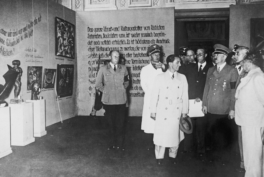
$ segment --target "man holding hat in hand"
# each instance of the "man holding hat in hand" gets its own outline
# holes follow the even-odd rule
[[[155,155],[157,160],[158,165],[162,164],[166,147],[170,148],[169,152],[169,156],[175,165],[175,160],[180,141],[184,139],[184,135],[179,126],[181,118],[186,118],[188,111],[188,85],[186,77],[184,75],[177,72],[181,64],[180,58],[173,55],[169,55],[166,60],[168,66],[168,70],[164,73],[158,75],[155,80],[151,94],[152,100],[151,98],[150,107],[151,113],[150,117],[156,122],[154,132]],[[188,125],[185,124],[186,129],[190,129]]]
[[[148,143],[150,144],[153,143],[153,136],[155,124],[154,120],[150,118],[150,109],[151,93],[155,79],[158,74],[162,73],[162,71],[166,69],[164,64],[160,62],[161,51],[161,47],[156,44],[152,44],[154,45],[149,46],[147,52],[148,55],[150,59],[150,63],[142,68],[140,75],[141,85],[142,88],[145,93],[144,98],[144,103],[143,107],[142,120],[141,129],[147,134],[149,134],[149,139]],[[148,151],[150,148],[149,146]]]
[[[215,148],[219,146],[222,147],[225,142],[221,142],[217,139],[227,140],[228,136],[232,137],[232,132],[230,128],[226,122],[228,117],[232,118],[234,117],[235,91],[236,82],[238,77],[238,72],[235,68],[226,64],[226,60],[227,56],[231,51],[230,49],[220,44],[217,44],[214,46],[215,50],[213,54],[215,55],[216,59],[215,58],[216,65],[208,70],[205,87],[203,95],[203,106],[202,111],[206,114],[207,124],[207,143],[209,143],[209,148]],[[215,137],[215,135],[219,135],[222,137]]]

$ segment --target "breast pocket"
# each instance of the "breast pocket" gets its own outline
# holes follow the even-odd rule
[[[109,73],[106,73],[104,76],[106,82],[111,82],[113,77],[113,75]]]

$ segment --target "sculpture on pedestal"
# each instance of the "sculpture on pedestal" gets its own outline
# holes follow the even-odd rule
[[[6,105],[8,105],[6,101],[4,100],[9,97],[11,91],[15,83],[18,76],[19,72],[16,72],[10,65],[6,65],[8,66],[8,70],[3,76],[5,80],[5,84],[3,85],[0,84],[0,105],[8,106]]]
[[[34,82],[32,85],[31,98],[31,100],[38,100],[41,98],[39,97],[40,91],[40,84],[38,82]]]
[[[20,95],[21,87],[21,78],[23,71],[21,67],[20,68],[20,64],[21,64],[19,60],[14,60],[12,61],[13,69],[18,73],[17,77],[15,81],[14,98],[17,99],[18,99],[19,93]]]

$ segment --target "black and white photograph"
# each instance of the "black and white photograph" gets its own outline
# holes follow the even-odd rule
[[[264,0],[0,0],[0,166],[0,177],[264,177]]]

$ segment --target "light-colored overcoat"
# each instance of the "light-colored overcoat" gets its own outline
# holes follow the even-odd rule
[[[156,79],[153,87],[151,103],[151,112],[156,114],[156,121],[154,135],[154,144],[165,147],[178,147],[180,141],[184,138],[184,134],[179,128],[179,120],[182,113],[188,113],[188,84],[186,78],[183,74],[178,73],[174,73],[174,80],[171,76],[172,74],[169,70],[164,73],[158,75]]]
[[[241,81],[237,88],[235,96],[236,100],[235,105],[235,120],[237,124],[241,126],[260,127],[264,127],[264,75],[260,68],[256,68],[256,69],[251,70],[245,77],[241,79]]]
[[[155,69],[152,65],[151,63],[143,67],[140,74],[141,86],[145,94],[144,96],[144,100],[142,116],[142,120],[141,129],[146,133],[154,133],[155,122],[154,120],[150,118],[150,108],[151,94],[155,79],[157,75],[162,73],[162,70],[160,69]]]

